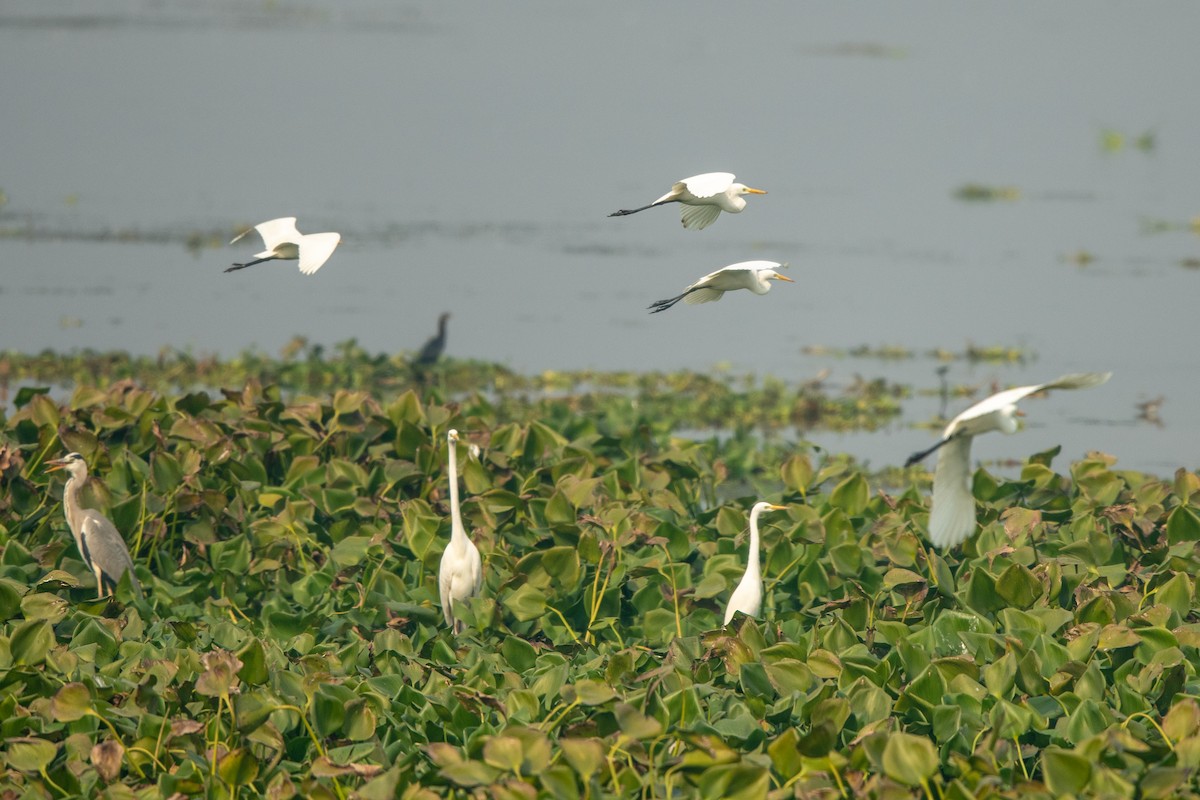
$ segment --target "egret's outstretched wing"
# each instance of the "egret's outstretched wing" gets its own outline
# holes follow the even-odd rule
[[[929,524],[930,540],[937,547],[947,549],[965,540],[975,531],[975,505],[970,486],[970,452],[972,437],[963,436],[949,441],[940,449],[934,479],[932,502]]]
[[[328,233],[319,233],[302,236],[299,242],[299,270],[304,274],[309,275],[315,273],[329,258],[340,242],[340,234],[330,232]]]
[[[723,298],[724,292],[720,290],[709,288],[702,288],[689,293],[683,298],[685,303],[690,304],[698,304],[718,301]]]
[[[300,241],[301,235],[295,225],[296,217],[287,217],[267,221],[256,225],[255,228],[263,239],[266,250],[272,250],[281,243],[289,242],[296,243]]]
[[[1102,373],[1078,373],[1063,375],[1051,382],[1037,387],[1038,391],[1054,389],[1076,389],[1089,388],[1103,384],[1111,378],[1112,372]]]
[[[731,186],[735,178],[735,174],[724,172],[713,172],[686,178],[679,182],[690,193],[697,198],[708,198],[724,192]]]
[[[682,224],[685,229],[691,229],[700,230],[710,225],[721,213],[720,207],[715,205],[681,205],[680,210]]]
[[[1089,388],[1103,384],[1112,376],[1111,372],[1103,373],[1080,373],[1063,375],[1053,381],[1037,385],[1018,387],[993,394],[968,408],[957,416],[947,427],[944,435],[948,436],[961,427],[970,427],[971,421],[1013,405],[1026,397],[1043,391],[1059,389],[1076,389]]]

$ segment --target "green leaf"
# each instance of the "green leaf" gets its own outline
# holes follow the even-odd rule
[[[855,472],[836,486],[830,495],[830,504],[843,510],[849,516],[860,516],[866,508],[869,497],[869,488],[866,480],[860,473]]]
[[[580,739],[572,738],[565,738],[558,742],[564,757],[571,766],[586,783],[594,773],[595,774],[606,761],[606,750],[601,741],[595,738]]]
[[[1023,609],[1032,606],[1035,601],[1043,595],[1044,587],[1031,570],[1020,564],[1013,563],[1008,566],[996,581],[996,590],[1000,597],[1013,606]]]
[[[36,666],[44,661],[46,655],[55,642],[53,630],[50,624],[43,620],[29,620],[19,625],[13,633],[9,643],[9,648],[14,665]]]
[[[252,782],[258,773],[258,762],[249,752],[242,748],[237,748],[225,754],[218,762],[218,773],[221,779],[229,786],[234,787],[247,785]]]
[[[925,738],[901,732],[891,734],[888,738],[883,752],[882,763],[885,773],[893,779],[910,786],[918,786],[929,779],[937,770],[938,766],[937,752],[932,743]]]
[[[245,683],[255,686],[265,684],[269,676],[266,664],[266,655],[261,641],[254,637],[249,639],[243,647],[237,654],[237,659],[241,661],[242,666],[237,672],[238,678]]]
[[[59,722],[70,722],[78,720],[87,715],[91,708],[91,698],[89,690],[83,683],[73,682],[63,685],[51,700],[50,707],[52,716]]]
[[[1200,518],[1190,506],[1181,505],[1173,509],[1167,519],[1166,530],[1169,544],[1175,544],[1182,542],[1193,542],[1200,541]]]
[[[8,740],[6,750],[6,758],[9,765],[22,772],[37,773],[45,769],[54,759],[58,749],[54,743],[34,737],[23,737]]]
[[[1091,764],[1088,758],[1073,752],[1050,746],[1042,752],[1042,770],[1048,788],[1058,797],[1080,793],[1089,782],[1091,775]]]

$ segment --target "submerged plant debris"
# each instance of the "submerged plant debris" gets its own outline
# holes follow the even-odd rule
[[[914,467],[892,493],[844,457],[800,446],[766,447],[748,431],[789,418],[801,389],[693,375],[514,375],[498,367],[450,361],[431,383],[413,383],[403,358],[371,357],[349,344],[332,360],[299,343],[285,360],[130,359],[94,354],[0,358],[0,378],[17,385],[0,421],[0,786],[10,796],[362,797],[932,797],[1195,796],[1200,749],[1200,635],[1194,576],[1200,572],[1200,476],[1182,469],[1168,480],[1121,470],[1099,452],[1073,464],[1055,464],[1056,450],[1031,456],[1011,481],[979,469],[972,478],[981,532],[950,554],[927,547],[927,473]],[[69,450],[85,455],[94,476],[84,494],[126,537],[146,593],[139,601],[123,582],[114,602],[100,601],[63,520],[60,482],[43,464]],[[461,460],[464,522],[484,556],[484,591],[462,610],[468,630],[457,638],[442,623],[435,574],[449,534],[446,433],[454,427],[480,454]],[[764,617],[720,627],[725,602],[745,567],[747,511],[762,496],[788,507],[763,520]],[[841,420],[895,401],[893,387],[865,385],[849,398],[811,395],[821,420]],[[680,437],[681,421],[709,409],[742,425],[733,437]],[[28,381],[74,383],[59,399]]]

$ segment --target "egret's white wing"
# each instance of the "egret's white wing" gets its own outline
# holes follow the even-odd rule
[[[296,217],[287,217],[272,220],[258,224],[254,227],[262,237],[266,250],[270,251],[280,244],[285,242],[298,243],[301,236],[295,225]]]
[[[340,242],[340,234],[330,232],[328,233],[319,233],[302,236],[299,242],[299,268],[302,273],[308,275],[315,273],[328,259]]]
[[[1018,387],[993,394],[968,408],[952,420],[945,430],[944,436],[949,436],[966,422],[994,412],[1016,403],[1028,396],[1043,391],[1055,389],[1074,389],[1089,388],[1103,384],[1112,376],[1111,372],[1104,373],[1080,373],[1063,375],[1053,381],[1037,385]]]
[[[724,192],[731,186],[735,178],[735,174],[724,172],[713,172],[682,179],[679,183],[683,184],[687,191],[697,198],[708,198]]]
[[[453,558],[449,555],[451,551],[448,547],[442,557],[439,570],[439,596],[444,616],[447,626],[453,627],[454,621],[451,604],[451,590],[453,583]]]
[[[688,304],[697,304],[718,301],[723,297],[724,292],[720,290],[709,288],[703,288],[687,294],[684,298],[684,302]]]
[[[690,229],[701,230],[714,222],[721,212],[720,206],[707,205],[681,205],[681,219],[684,229]]]
[[[967,435],[951,440],[940,449],[934,479],[932,502],[929,524],[930,540],[937,547],[947,549],[965,540],[975,531],[975,503],[970,487],[970,451],[972,438]]]

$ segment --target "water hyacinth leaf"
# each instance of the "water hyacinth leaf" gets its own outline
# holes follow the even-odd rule
[[[936,773],[938,766],[937,751],[928,739],[901,732],[888,735],[882,758],[882,766],[888,777],[909,786],[920,786]]]
[[[1042,596],[1044,589],[1041,583],[1027,567],[1015,563],[1008,566],[1000,575],[995,584],[998,595],[1014,607],[1021,608],[1028,608]]]
[[[257,775],[259,769],[258,762],[252,754],[243,748],[237,748],[225,754],[218,762],[218,773],[222,780],[230,787],[244,786],[252,782]]]
[[[559,745],[566,760],[585,782],[589,781],[592,775],[596,774],[605,762],[605,748],[599,739],[593,738],[582,739],[570,738],[560,740]]]
[[[116,780],[120,773],[121,767],[125,754],[125,749],[119,741],[108,740],[100,743],[91,748],[89,756],[92,765],[101,779],[106,783],[111,783]]]
[[[850,517],[861,515],[866,508],[869,497],[869,489],[866,479],[859,473],[855,472],[836,486],[830,495],[830,504],[841,509]]]
[[[54,632],[50,625],[47,621],[34,619],[20,624],[12,634],[9,643],[9,650],[14,665],[36,666],[44,661],[47,653],[55,642]]]
[[[59,722],[71,722],[80,719],[88,714],[92,709],[90,692],[84,684],[77,682],[65,684],[52,698],[50,706],[52,716]]]
[[[501,602],[518,621],[524,622],[540,618],[546,613],[547,598],[545,594],[539,589],[530,584],[524,583],[515,591],[503,598]]]
[[[1073,795],[1080,793],[1087,785],[1091,777],[1092,768],[1089,759],[1082,755],[1055,747],[1048,747],[1042,754],[1042,768],[1047,786],[1058,796]]]
[[[1183,542],[1193,542],[1200,541],[1200,517],[1192,507],[1185,505],[1181,505],[1172,510],[1168,517],[1166,527],[1167,537],[1170,544],[1177,544]]]
[[[233,654],[225,650],[217,649],[202,655],[200,659],[204,670],[195,682],[196,693],[212,697],[226,697],[237,691],[239,680],[237,674],[244,664]]]
[[[770,774],[765,768],[748,764],[719,764],[704,771],[699,778],[700,796],[706,800],[757,800],[765,797],[770,787]]]
[[[54,759],[57,752],[57,746],[52,742],[35,737],[20,737],[7,740],[5,751],[5,757],[8,765],[23,772],[33,773],[42,772]]]

